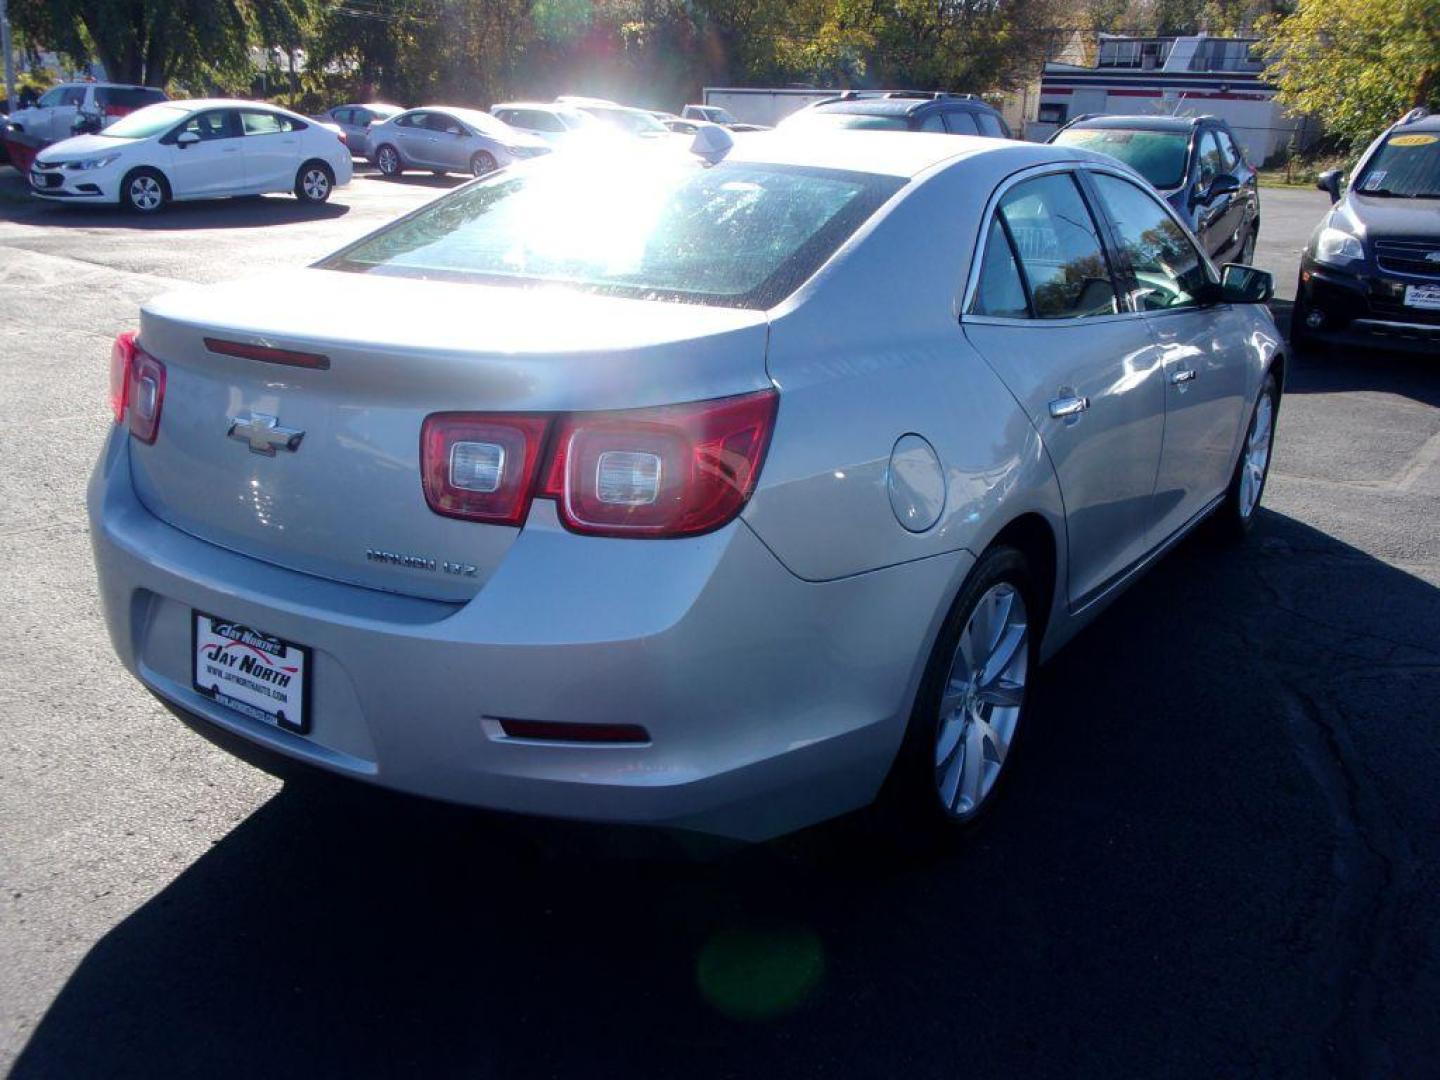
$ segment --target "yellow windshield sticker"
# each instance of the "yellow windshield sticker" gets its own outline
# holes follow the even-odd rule
[[[1440,136],[1432,134],[1414,133],[1394,136],[1388,141],[1387,146],[1420,146],[1432,144],[1440,140]]]

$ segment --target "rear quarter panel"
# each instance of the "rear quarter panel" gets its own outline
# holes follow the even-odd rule
[[[1051,526],[1063,572],[1063,514],[1054,475],[1035,430],[1015,400],[961,334],[956,303],[967,273],[987,195],[1005,175],[1029,163],[1030,153],[986,155],[924,174],[864,228],[811,282],[773,314],[767,367],[782,396],[773,444],[745,519],[792,572],[811,581],[834,579],[963,549],[979,555],[1005,525],[1027,511],[1041,514]],[[945,503],[936,524],[920,533],[902,527],[891,507],[887,484],[893,447],[907,433],[919,434],[934,447],[944,473]]]

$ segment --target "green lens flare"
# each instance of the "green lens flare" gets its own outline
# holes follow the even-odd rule
[[[701,949],[697,963],[697,981],[703,997],[720,1012],[737,1020],[762,1020],[776,1017],[797,1008],[820,982],[824,968],[823,948],[817,935],[808,929],[776,930],[749,930],[731,929],[714,934]]]

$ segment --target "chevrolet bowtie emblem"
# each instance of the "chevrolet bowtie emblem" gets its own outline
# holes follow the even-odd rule
[[[292,453],[298,449],[304,436],[305,432],[278,426],[277,417],[259,413],[252,413],[242,416],[229,418],[228,438],[247,443],[252,453],[273,457],[280,448]]]

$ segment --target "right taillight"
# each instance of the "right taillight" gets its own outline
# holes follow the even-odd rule
[[[554,498],[562,524],[574,533],[657,538],[699,535],[725,525],[741,511],[754,489],[774,425],[779,394],[769,390],[736,397],[649,409],[551,416],[459,413],[434,414],[425,420],[421,436],[422,480],[428,506],[438,514],[514,526],[524,522],[533,497]]]
[[[557,499],[562,522],[573,531],[603,535],[669,537],[701,534],[725,525],[740,512],[753,490],[772,432],[778,395],[772,390],[737,397],[668,407],[603,414],[574,414],[561,418],[540,495]]]

